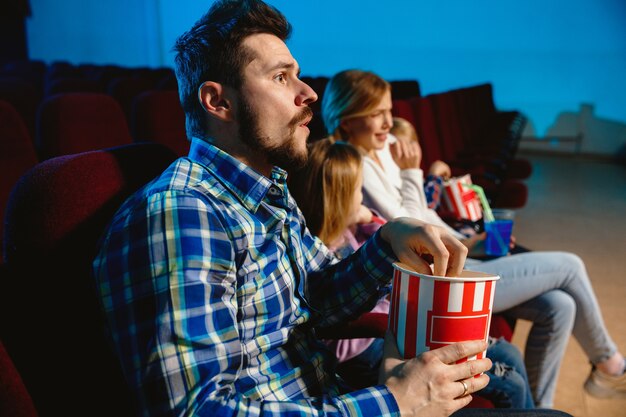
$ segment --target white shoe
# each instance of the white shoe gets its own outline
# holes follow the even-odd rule
[[[600,371],[594,367],[591,372],[584,385],[585,391],[590,395],[599,398],[603,398],[626,399],[626,372],[625,372],[618,376],[613,376]]]

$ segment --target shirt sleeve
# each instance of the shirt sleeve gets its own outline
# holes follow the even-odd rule
[[[441,197],[443,192],[444,186],[444,181],[442,177],[433,175],[428,175],[424,183],[424,191],[426,196],[428,208],[434,210],[438,208],[441,202]]]
[[[379,230],[355,252],[344,259],[330,263],[320,263],[320,250],[318,245],[324,245],[306,230],[303,240],[304,252],[308,258],[307,285],[306,296],[308,301],[316,314],[316,325],[322,327],[335,325],[339,323],[354,319],[373,308],[379,298],[385,295],[387,291],[387,286],[393,275],[393,268],[392,263],[397,260],[389,244],[382,239]]]
[[[385,218],[390,219],[398,217],[411,217],[441,227],[458,239],[464,239],[463,235],[457,232],[441,219],[435,211],[429,208],[424,191],[424,178],[422,169],[411,169],[399,170],[399,174],[401,187],[394,192],[401,194],[400,202],[394,193],[392,180],[385,178],[386,173],[372,164],[371,160],[364,164],[363,173],[364,178],[363,185],[363,191],[365,204],[379,211]]]
[[[381,213],[384,218],[388,219],[392,219],[405,216],[414,217],[414,215],[425,202],[420,200],[422,195],[420,192],[423,186],[423,182],[422,171],[418,169],[406,170],[402,171],[401,176],[402,181],[400,188],[394,190],[394,185],[385,177],[386,173],[379,168],[375,166],[373,161],[366,159],[363,166],[363,185],[364,203]]]

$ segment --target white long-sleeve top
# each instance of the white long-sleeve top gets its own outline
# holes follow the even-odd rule
[[[428,207],[427,201],[424,191],[424,174],[420,168],[401,170],[393,160],[388,145],[398,139],[390,134],[385,147],[377,152],[382,168],[369,156],[364,156],[363,171],[363,204],[378,211],[385,219],[392,219],[398,217],[412,217],[422,221],[442,227],[458,239],[466,238],[443,221],[436,212]]]

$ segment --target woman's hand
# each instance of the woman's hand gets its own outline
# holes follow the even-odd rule
[[[420,168],[422,154],[420,146],[415,142],[411,142],[403,140],[397,140],[397,141],[389,145],[390,152],[394,162],[398,165],[401,170],[408,169]]]

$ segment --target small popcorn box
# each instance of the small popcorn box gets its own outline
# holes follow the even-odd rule
[[[396,339],[400,353],[406,359],[414,357],[424,352],[457,342],[472,340],[488,340],[496,282],[500,276],[472,271],[463,271],[459,277],[443,277],[417,273],[402,263],[394,263],[394,274],[392,288],[389,319],[389,326]],[[462,359],[457,362],[485,358],[486,350],[479,355]]]
[[[442,201],[445,210],[452,212],[458,219],[465,219],[473,221],[479,220],[483,215],[480,200],[475,191],[464,185],[472,185],[471,176],[467,174],[462,176],[449,179],[444,185],[444,189]]]

